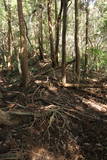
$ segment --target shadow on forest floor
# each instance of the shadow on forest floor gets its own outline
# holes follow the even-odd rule
[[[34,76],[25,91],[16,84],[11,84],[5,80],[5,77],[1,76],[1,98],[0,105],[1,109],[14,115],[12,121],[16,120],[14,125],[9,125],[4,124],[0,123],[0,160],[10,159],[29,160],[107,160],[107,95],[107,88],[102,88],[86,87],[76,88],[70,87],[66,88],[58,85],[55,79],[47,79],[47,74],[43,73],[38,76]],[[106,83],[105,81],[102,83]]]

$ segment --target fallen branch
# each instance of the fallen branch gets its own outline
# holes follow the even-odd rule
[[[69,83],[63,84],[61,82],[61,86],[69,88],[80,88],[84,87],[89,88],[107,88],[107,85],[103,85],[102,83],[102,85],[94,84],[81,84],[83,83],[79,84],[73,84]]]
[[[32,117],[33,119],[35,118],[39,118],[44,116],[48,116],[49,115],[53,113],[51,112],[53,112],[57,109],[50,109],[48,110],[44,110],[32,112],[22,111],[23,110],[19,111],[21,110],[11,111],[5,111],[7,112],[0,110],[0,125],[5,125],[9,126],[12,125],[16,125],[20,123],[22,121],[23,123],[25,117],[25,120],[28,120],[28,117]]]

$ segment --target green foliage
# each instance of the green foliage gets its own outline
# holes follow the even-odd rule
[[[100,56],[105,53],[101,50],[97,48],[91,48],[86,51],[90,52],[95,56],[101,55]]]
[[[91,64],[91,66],[94,70],[95,68],[100,69],[106,69],[107,67],[107,51],[104,51],[100,49],[96,48],[92,48],[88,49],[89,54],[90,52],[90,58],[91,56],[89,64]]]

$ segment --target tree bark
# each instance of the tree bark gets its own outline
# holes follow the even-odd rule
[[[79,81],[80,79],[80,58],[79,43],[79,0],[75,0],[75,48],[76,62],[76,66],[75,70],[76,74],[76,81]]]
[[[55,44],[55,58],[56,66],[58,66],[58,57],[59,43],[60,30],[61,24],[61,18],[63,7],[63,5],[62,0],[61,1],[60,10],[58,16],[56,16],[56,31],[55,36],[56,34],[55,39],[56,37]],[[57,3],[56,0],[55,2]]]
[[[7,61],[8,59],[7,66],[9,70],[12,70],[13,69],[12,62],[12,31],[11,18],[11,0],[8,0],[8,4],[7,5],[5,0],[4,1],[5,11],[7,12],[7,16],[8,30],[8,56]]]
[[[55,67],[55,56],[54,43],[53,32],[52,25],[51,12],[51,8],[52,0],[48,0],[47,6],[48,16],[48,21],[49,33],[50,47],[50,53],[51,51],[50,56],[51,54],[52,67]]]
[[[43,51],[43,12],[41,7],[40,11],[40,15],[39,24],[39,38],[38,36],[39,45],[40,59],[40,60],[44,60]]]
[[[28,75],[28,56],[27,45],[26,32],[24,20],[23,11],[22,0],[17,0],[18,14],[19,22],[20,38],[20,53],[21,69],[22,74],[21,79],[22,77],[21,81],[21,85],[24,87],[28,86],[27,85]]]
[[[63,1],[63,22],[62,37],[62,83],[65,84],[66,82],[66,38],[67,24],[67,8],[68,0],[64,0],[66,1]]]
[[[87,50],[88,48],[88,37],[89,23],[89,12],[88,3],[86,6],[86,43],[85,56],[85,67],[84,65],[85,69],[85,74],[87,72],[88,58]]]

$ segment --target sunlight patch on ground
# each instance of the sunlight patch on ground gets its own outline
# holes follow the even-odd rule
[[[50,81],[46,80],[36,80],[35,83],[38,84],[42,84],[46,85],[49,89],[51,91],[55,91],[56,92],[57,91],[57,87],[54,87],[52,83]]]
[[[48,81],[40,80],[35,80],[34,82],[38,84],[42,84],[40,83],[46,84],[47,82]]]
[[[99,80],[96,78],[91,78],[91,81],[96,82]],[[87,76],[87,80],[90,80],[89,76],[88,78]]]
[[[62,156],[58,156],[60,157],[53,156],[55,155],[44,148],[38,148],[40,147],[33,149],[31,153],[31,160],[64,160],[64,157]]]
[[[83,103],[84,103],[90,107],[95,109],[95,110],[103,112],[107,112],[107,105],[100,103],[90,99],[89,100],[85,98],[83,99]]]
[[[3,81],[4,80],[0,79],[0,83],[3,83]]]
[[[60,106],[52,105],[54,104],[50,105],[43,107],[45,106],[41,107],[41,110],[46,110],[46,111],[50,110],[54,110],[53,111],[60,108],[58,107]]]
[[[94,78],[90,80],[94,81],[92,82],[97,82],[98,80]]]

